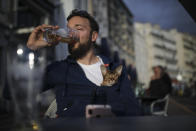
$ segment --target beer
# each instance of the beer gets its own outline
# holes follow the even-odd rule
[[[46,29],[45,30],[43,36],[45,41],[46,41],[51,44],[59,42],[66,43],[70,44],[73,43],[77,42],[79,39],[77,30],[69,29],[63,29],[61,28],[56,30],[48,28]]]

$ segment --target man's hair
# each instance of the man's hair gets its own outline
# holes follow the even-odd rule
[[[69,21],[72,17],[77,16],[78,16],[88,19],[90,24],[91,30],[92,28],[91,32],[96,31],[98,34],[99,30],[99,26],[97,22],[96,21],[93,16],[92,16],[87,12],[88,11],[75,9],[73,10],[72,11],[67,18],[67,21]]]

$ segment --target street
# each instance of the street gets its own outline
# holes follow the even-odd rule
[[[180,115],[178,116],[185,115],[192,115],[196,116],[196,99],[194,98],[178,97],[170,97],[168,108],[168,116],[176,116]]]

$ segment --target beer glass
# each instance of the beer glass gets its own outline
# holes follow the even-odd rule
[[[43,36],[44,40],[50,44],[56,43],[59,42],[71,44],[77,42],[79,39],[78,31],[74,29],[67,28],[63,29],[65,28],[56,29],[46,28],[43,34]]]

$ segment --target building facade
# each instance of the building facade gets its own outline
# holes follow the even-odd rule
[[[141,83],[143,83],[145,87],[148,85],[149,79],[149,72],[148,68],[149,70],[148,59],[148,48],[146,40],[144,33],[145,32],[141,30],[143,29],[135,29],[134,32],[134,40],[135,52],[135,56],[136,68],[138,76],[138,81]],[[134,28],[138,28],[140,27],[136,27]],[[135,24],[134,26],[136,26]]]
[[[98,41],[99,44],[100,40],[100,39],[105,38],[107,39],[111,52],[118,52],[120,59],[124,59],[126,61],[127,65],[130,64],[135,65],[134,47],[133,40],[133,16],[132,14],[123,2],[124,1],[116,0],[100,0],[98,1],[92,1],[92,12],[98,22],[100,26],[100,37]]]
[[[113,51],[118,51],[120,58],[125,60],[128,65],[130,64],[135,65],[134,47],[133,40],[133,16],[132,14],[123,2],[118,0],[109,0],[108,3],[108,11],[109,29],[109,38],[112,42],[112,46]]]
[[[146,88],[148,85],[151,77],[153,73],[152,71],[152,67],[158,65],[165,67],[167,71],[170,75],[172,79],[175,79],[178,73],[178,67],[177,52],[176,39],[174,36],[176,30],[165,30],[161,29],[158,25],[144,24],[136,22],[134,26],[135,28],[135,38],[134,42],[136,50],[135,49],[136,55],[136,59],[138,74],[141,82],[146,84]],[[144,48],[145,51],[141,51],[142,49],[140,48]],[[146,60],[141,60],[145,58]],[[138,54],[138,52],[140,53],[142,54]],[[143,69],[143,71],[141,70],[139,69]],[[144,43],[139,43],[142,42]]]
[[[146,84],[146,88],[149,84],[150,78],[153,74],[152,69],[153,66],[160,65],[166,68],[166,70],[169,74],[172,79],[188,83],[191,78],[194,79],[196,74],[195,69],[196,71],[196,65],[195,61],[196,57],[195,52],[194,54],[196,47],[195,38],[196,37],[189,34],[179,32],[175,29],[167,30],[161,29],[160,26],[156,25],[152,25],[149,23],[143,23],[135,22],[134,27],[135,28],[134,35],[134,40],[136,56],[136,65],[138,73],[139,81]]]
[[[182,80],[183,81],[187,83],[190,82],[191,78],[192,80],[196,80],[196,60],[196,52],[195,54],[196,48],[196,40],[195,36],[189,35],[191,34],[183,33],[179,33],[176,35],[176,39],[178,43],[178,46],[177,46],[179,54],[178,52],[178,72],[180,76],[181,74]]]
[[[109,34],[108,36],[109,29],[108,20],[108,1],[106,0],[101,0],[97,1],[92,1],[92,8],[89,9],[91,9],[91,13],[95,18],[99,25],[100,30],[99,31],[99,36],[97,42],[98,45],[102,44],[101,43],[101,39],[104,38],[108,38]]]

